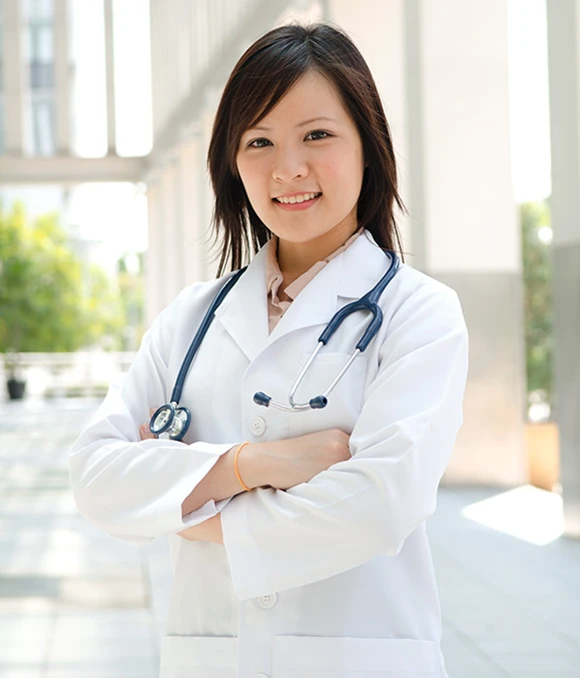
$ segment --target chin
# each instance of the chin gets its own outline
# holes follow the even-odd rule
[[[282,229],[277,229],[278,232],[272,231],[278,238],[288,242],[297,243],[305,243],[325,235],[328,231],[313,232],[312,229],[304,228],[305,229],[299,228],[291,229],[286,228]]]

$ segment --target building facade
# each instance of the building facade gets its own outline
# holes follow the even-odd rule
[[[528,482],[525,437],[526,399],[521,238],[511,174],[507,1],[421,0],[319,0],[150,0],[153,148],[146,157],[129,158],[116,155],[113,25],[113,0],[104,0],[108,142],[109,153],[103,158],[77,158],[70,152],[70,64],[66,49],[68,0],[3,0],[1,7],[3,76],[0,97],[2,108],[0,174],[5,182],[133,181],[147,184],[149,246],[146,262],[147,325],[187,284],[215,276],[217,255],[209,229],[213,201],[205,164],[213,117],[225,80],[240,55],[260,34],[287,21],[331,20],[347,30],[360,48],[375,76],[392,130],[399,167],[402,196],[411,213],[399,218],[408,263],[454,288],[459,293],[470,332],[470,372],[465,401],[465,420],[444,482],[510,486]],[[557,368],[561,461],[567,532],[580,535],[580,365],[575,353],[580,327],[580,306],[579,134],[577,49],[580,11],[580,0],[548,0],[553,168],[554,172],[552,201],[556,266]],[[21,40],[24,22],[30,27],[28,41]]]

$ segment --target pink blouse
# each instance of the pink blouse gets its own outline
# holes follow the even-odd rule
[[[344,251],[365,230],[361,227],[340,247],[322,261],[318,261],[309,269],[286,287],[282,290],[291,300],[279,300],[278,295],[283,279],[276,256],[278,241],[277,236],[273,236],[267,244],[266,265],[266,282],[268,298],[269,332],[271,333],[284,313],[303,288],[325,267],[327,263]]]

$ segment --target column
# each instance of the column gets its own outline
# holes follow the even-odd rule
[[[70,74],[71,70],[69,52],[69,27],[68,4],[65,0],[56,0],[54,6],[54,64],[56,91],[56,148],[58,154],[66,155],[70,154],[70,138],[71,128],[70,105],[70,95],[71,89]]]
[[[200,205],[200,175],[203,171],[204,165],[204,159],[201,153],[199,135],[184,141],[180,151],[180,167],[181,207],[183,223],[183,245],[181,253],[183,265],[184,286],[206,278],[206,269],[204,245],[202,241],[203,233]]]
[[[107,154],[112,155],[116,155],[116,116],[115,93],[114,52],[114,33],[112,0],[105,0],[104,8],[105,14],[105,51],[106,73],[107,113]]]
[[[162,235],[162,215],[163,211],[162,194],[159,173],[155,172],[149,179],[147,185],[148,235],[148,246],[145,257],[145,324],[148,328],[164,306],[163,301],[165,297],[165,276],[163,250],[164,246]]]
[[[444,480],[448,483],[470,482],[507,486],[527,482],[526,450],[524,444],[525,376],[520,231],[512,188],[509,128],[507,13],[505,0],[489,0],[484,3],[466,3],[462,0],[386,0],[350,6],[347,0],[329,0],[329,16],[352,34],[376,77],[394,135],[402,181],[402,196],[410,211],[404,242],[407,262],[458,291],[470,332],[470,374],[464,405],[464,423]]]
[[[465,422],[445,480],[509,486],[528,482],[528,474],[524,432],[526,395],[521,236],[511,179],[507,31],[507,10],[505,0],[490,0],[485,3],[465,3],[460,0],[444,0],[436,4],[423,1],[415,3],[419,8],[421,64],[419,79],[422,99],[423,141],[424,221],[421,228],[424,241],[424,271],[454,288],[460,296],[470,332],[470,370],[465,402]]]
[[[163,196],[163,221],[161,225],[161,236],[164,242],[163,250],[165,277],[165,293],[164,306],[169,305],[183,287],[182,258],[181,254],[183,247],[183,242],[181,232],[181,220],[180,191],[178,167],[178,149],[172,154],[163,170],[162,184]]]
[[[563,497],[565,533],[569,536],[580,537],[580,359],[579,355],[580,319],[580,131],[578,42],[580,29],[580,3],[576,0],[548,0],[547,7],[551,143],[552,189],[550,203],[553,232],[553,293],[555,328],[555,383],[556,419],[559,425],[560,453],[560,479]]]
[[[3,46],[4,73],[5,117],[4,125],[5,129],[5,150],[7,154],[21,155],[23,151],[24,138],[23,109],[23,94],[25,81],[22,48],[22,20],[21,3],[17,0],[5,0],[3,7],[3,21],[0,28],[3,32],[2,40]]]

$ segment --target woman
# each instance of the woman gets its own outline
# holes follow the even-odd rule
[[[271,30],[250,47],[236,65],[226,85],[216,115],[209,152],[209,169],[216,197],[214,223],[223,243],[218,279],[187,286],[153,322],[122,385],[112,387],[98,412],[72,448],[70,466],[75,498],[83,515],[116,537],[142,543],[168,534],[175,577],[161,661],[163,678],[352,678],[374,674],[382,678],[447,677],[440,648],[441,617],[425,522],[435,509],[437,488],[462,423],[462,403],[468,364],[468,336],[458,296],[452,289],[403,263],[380,297],[383,323],[365,352],[358,355],[330,395],[326,408],[297,412],[262,407],[252,399],[260,390],[284,405],[294,381],[335,311],[372,289],[393,263],[400,240],[393,212],[394,202],[402,209],[390,131],[374,81],[363,58],[346,34],[328,24],[292,25]],[[180,403],[191,409],[192,423],[182,441],[152,436],[147,420],[168,399],[189,344],[216,294],[248,258],[252,261],[221,304],[188,373]],[[321,393],[341,370],[369,323],[368,313],[351,314],[316,358],[295,395],[299,402]]]

